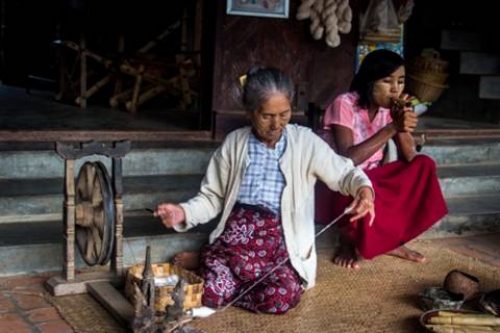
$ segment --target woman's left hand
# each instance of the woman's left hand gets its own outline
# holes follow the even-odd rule
[[[418,118],[417,114],[413,112],[413,108],[411,105],[410,100],[411,96],[407,94],[402,94],[399,99],[401,101],[409,101],[403,105],[399,102],[397,106],[395,103],[391,109],[391,116],[398,132],[405,132],[410,133],[414,131],[417,126],[418,122]]]
[[[374,204],[374,197],[373,192],[371,188],[367,186],[363,186],[358,190],[356,195],[353,201],[349,207],[353,215],[350,219],[351,223],[352,222],[361,218],[368,214],[370,215],[369,226],[372,226],[375,217]]]

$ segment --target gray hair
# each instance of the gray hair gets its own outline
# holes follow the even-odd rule
[[[274,94],[277,93],[282,93],[292,102],[294,95],[294,85],[291,79],[282,71],[276,68],[252,67],[247,73],[246,79],[242,88],[242,103],[246,110],[250,112],[254,112]]]

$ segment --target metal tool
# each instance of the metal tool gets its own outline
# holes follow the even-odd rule
[[[136,209],[131,209],[127,210],[127,213],[143,213],[148,212],[146,213],[154,214],[155,212],[155,210],[151,208],[138,208]]]

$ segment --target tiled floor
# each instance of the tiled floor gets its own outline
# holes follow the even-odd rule
[[[50,304],[45,296],[46,291],[43,285],[50,275],[46,274],[23,276],[0,279],[0,333],[59,333],[74,332],[67,322],[60,316],[55,307]],[[431,241],[467,256],[485,261],[491,265],[498,266],[500,271],[500,233],[463,237],[435,239]]]
[[[55,308],[50,304],[44,296],[46,292],[43,285],[48,276],[44,275],[36,275],[32,276],[27,276],[8,278],[4,278],[0,280],[0,333],[67,333],[74,332],[70,326],[63,320]]]

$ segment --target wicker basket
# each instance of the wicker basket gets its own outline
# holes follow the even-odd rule
[[[414,67],[409,67],[408,70],[408,75],[415,77],[420,80],[423,81],[441,85],[444,85],[449,75],[447,72],[438,72],[434,71],[424,70]]]
[[[422,51],[421,55],[414,58],[412,60],[409,64],[409,66],[422,71],[439,72],[447,72],[448,66],[449,66],[449,62],[440,58],[439,52],[432,49],[426,49]]]
[[[192,273],[178,266],[167,263],[152,264],[153,273],[155,277],[166,277],[174,274],[185,280],[188,284],[184,289],[186,294],[184,301],[184,310],[201,306],[201,301],[203,290],[203,279]],[[126,278],[125,291],[126,296],[134,303],[134,283],[140,284],[144,267],[143,263],[132,267],[128,269]],[[170,294],[174,289],[175,286],[167,285],[169,286],[155,286],[155,311],[161,313],[165,312],[166,305],[174,304]]]
[[[449,86],[425,81],[412,75],[408,75],[407,80],[407,91],[417,97],[420,101],[425,102],[434,102],[440,97],[443,92]]]

